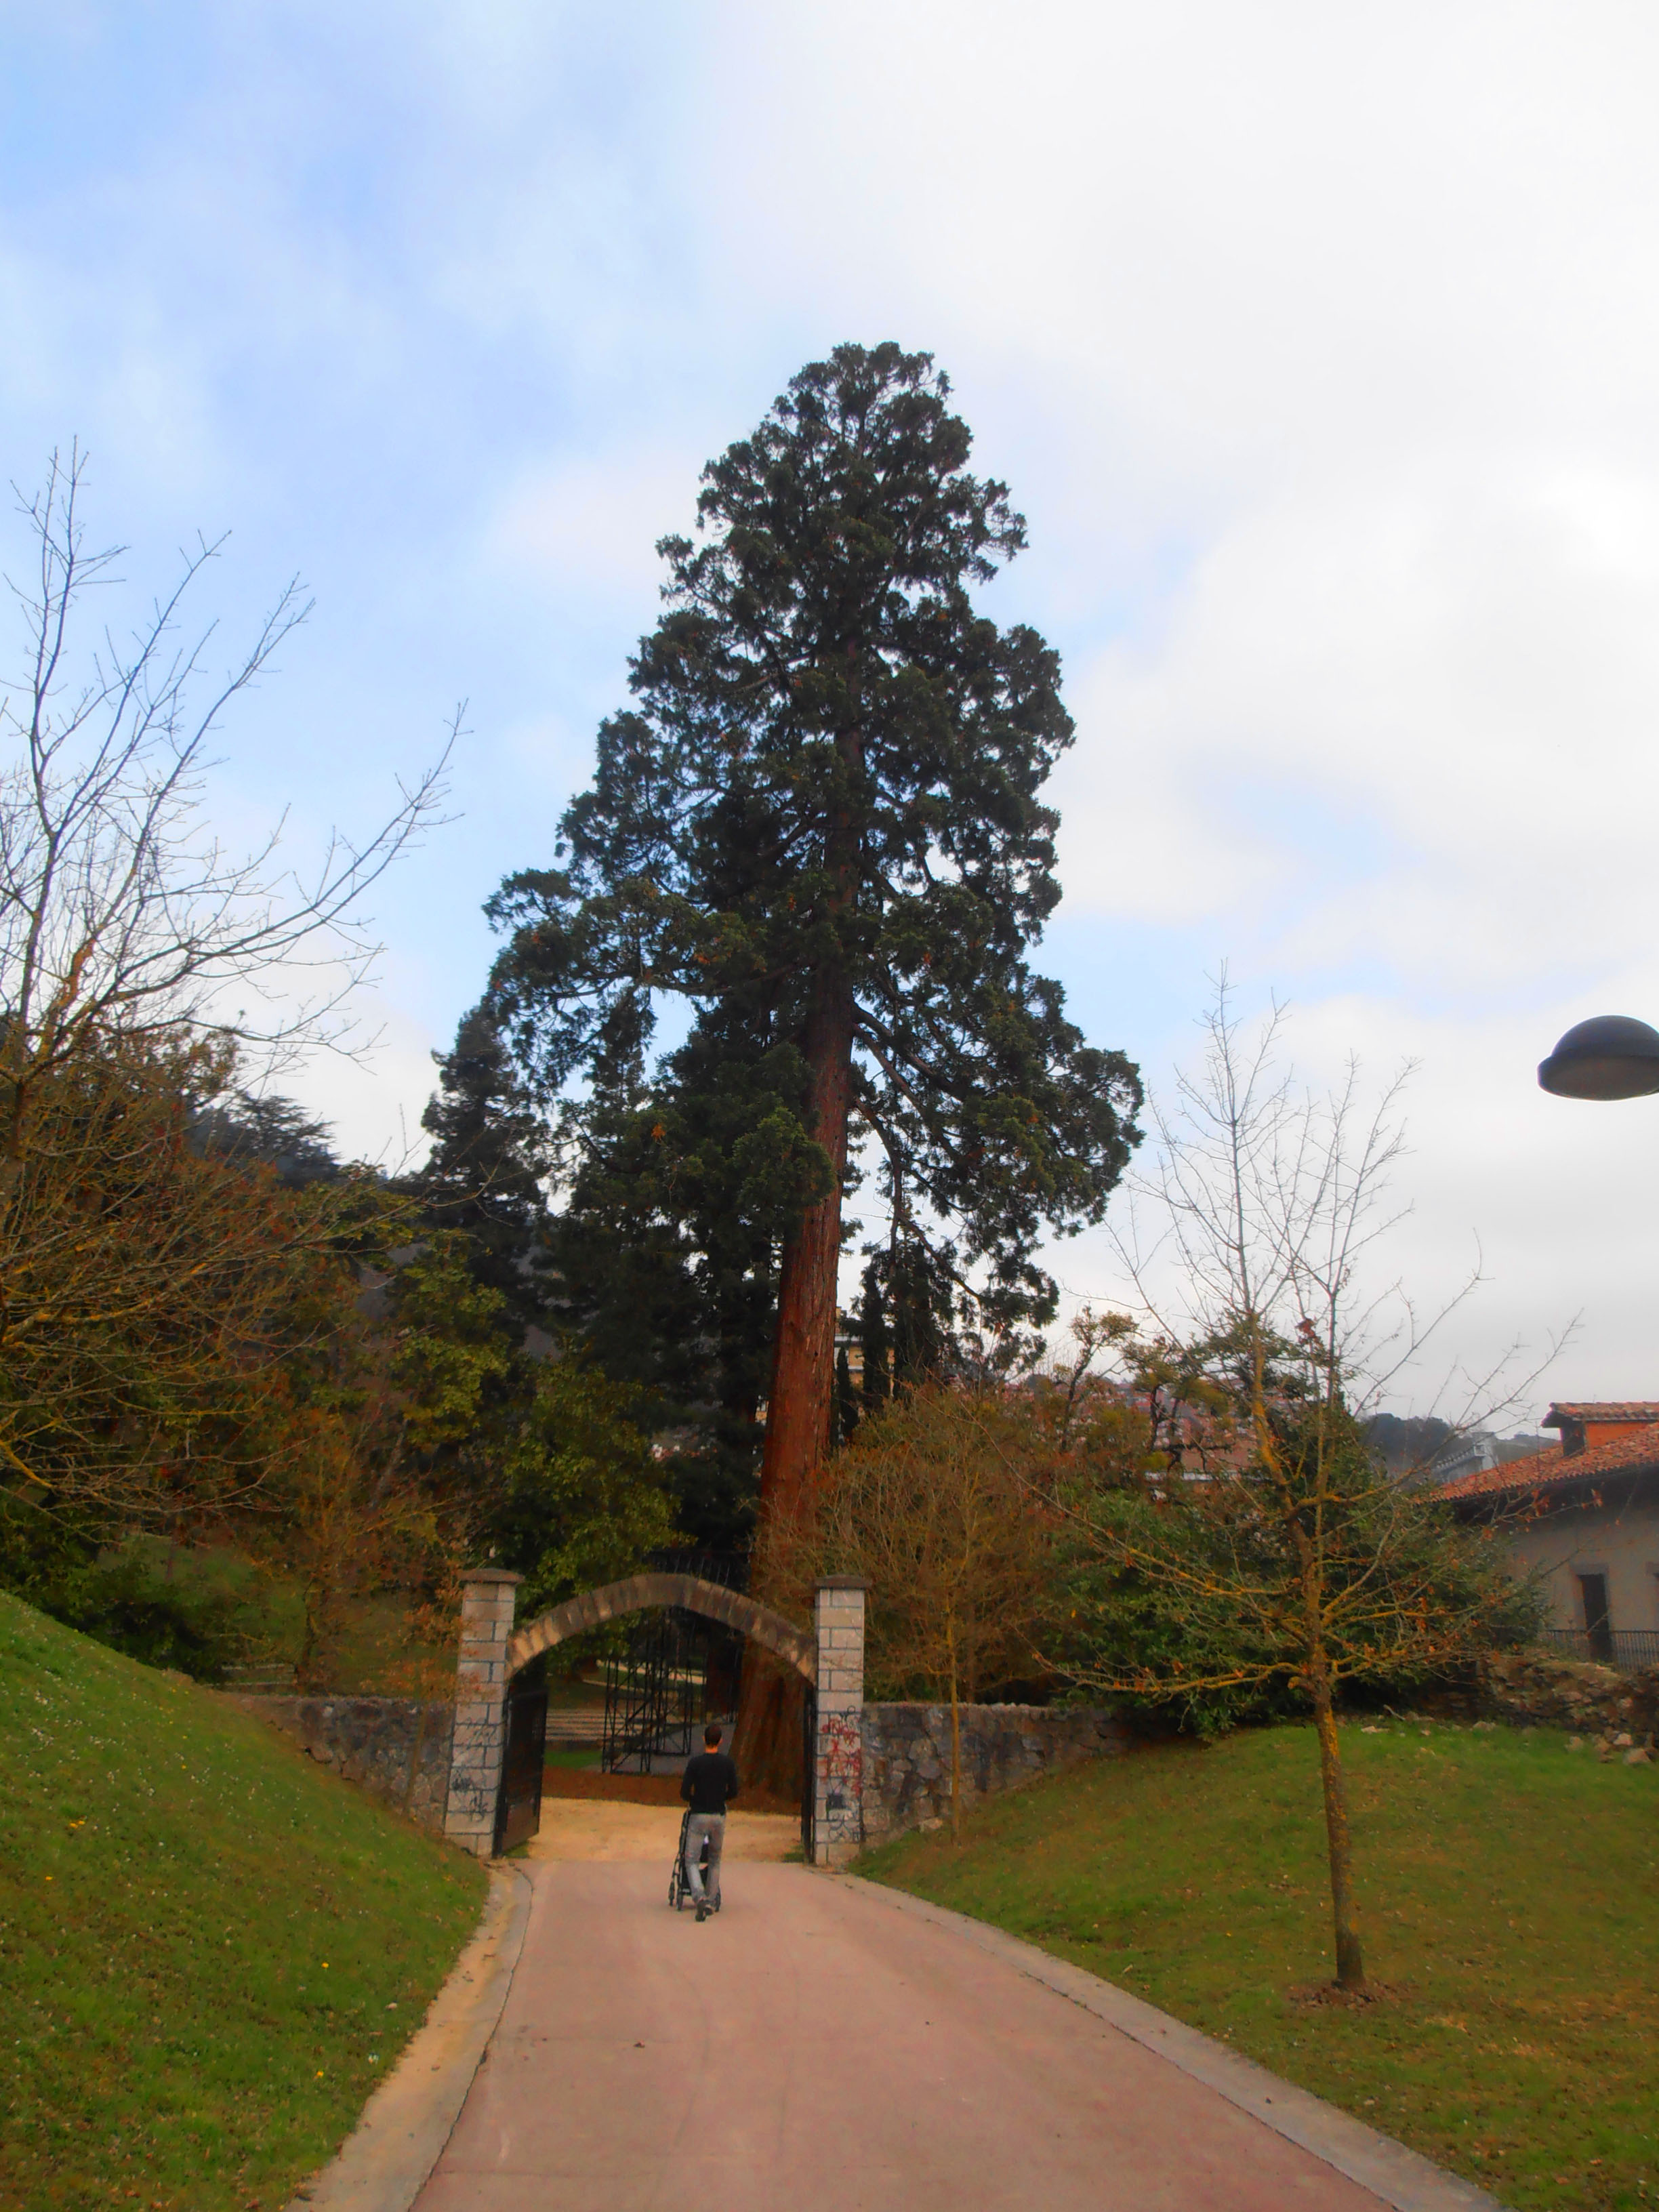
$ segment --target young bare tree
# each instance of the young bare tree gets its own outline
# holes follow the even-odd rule
[[[1160,1159],[1136,1191],[1140,1221],[1150,1206],[1163,1235],[1150,1251],[1130,1230],[1121,1248],[1158,1326],[1139,1362],[1184,1375],[1189,1403],[1203,1390],[1206,1448],[1190,1466],[1169,1448],[1146,1455],[1146,1495],[1073,1493],[1082,1560],[1108,1570],[1103,1583],[1079,1572],[1075,1605],[1109,1604],[1114,1573],[1153,1592],[1180,1632],[1160,1654],[1104,1669],[1073,1659],[1072,1672],[1093,1686],[1175,1695],[1277,1683],[1304,1694],[1312,1708],[1322,1769],[1338,1985],[1362,1991],[1366,1976],[1354,1899],[1352,1840],[1334,1702],[1345,1679],[1423,1679],[1516,1628],[1525,1607],[1486,1533],[1462,1531],[1425,1489],[1389,1477],[1367,1446],[1358,1419],[1369,1389],[1420,1348],[1425,1335],[1398,1287],[1368,1288],[1372,1249],[1399,1218],[1389,1182],[1402,1146],[1398,1080],[1365,1106],[1355,1066],[1329,1097],[1304,1094],[1279,1066],[1277,1014],[1250,1040],[1233,1014],[1224,981],[1208,1020],[1203,1069],[1179,1080],[1174,1112],[1157,1117]],[[1176,1311],[1152,1286],[1160,1263],[1175,1280]]]

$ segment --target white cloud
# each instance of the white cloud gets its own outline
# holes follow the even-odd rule
[[[58,65],[109,121],[32,169],[0,234],[15,472],[78,426],[149,513],[112,514],[109,534],[171,544],[185,520],[235,520],[246,574],[319,574],[313,723],[246,771],[263,808],[282,773],[322,783],[302,820],[378,783],[458,690],[473,696],[463,789],[469,819],[389,907],[408,960],[382,986],[400,1030],[382,1075],[343,1110],[367,1142],[377,1096],[416,1115],[430,1084],[422,1053],[483,979],[476,900],[504,870],[534,862],[660,579],[653,539],[690,524],[700,462],[752,422],[799,361],[848,336],[934,346],[954,376],[985,467],[1009,477],[1034,541],[994,598],[1064,642],[1080,739],[1058,778],[1066,907],[1097,966],[1153,945],[1173,973],[1233,955],[1242,978],[1297,998],[1304,1057],[1417,1055],[1413,1265],[1449,1281],[1479,1232],[1496,1280],[1465,1340],[1497,1342],[1584,1307],[1587,1330],[1559,1387],[1651,1393],[1656,1109],[1573,1109],[1535,1091],[1532,1065],[1571,1018],[1602,1008],[1659,1013],[1653,845],[1659,722],[1658,16],[1552,0],[1406,0],[1389,9],[1076,0],[848,0],[833,13],[730,0],[697,18],[654,0],[599,24],[574,8],[428,0],[411,12],[245,9],[229,34],[159,27],[135,49],[83,7]],[[1097,976],[1088,981],[1106,1041],[1166,1067],[1192,1007],[1126,1034]]]
[[[589,598],[627,596],[650,619],[653,595],[665,572],[653,549],[658,539],[671,533],[688,534],[693,526],[701,456],[621,450],[603,455],[584,455],[519,477],[488,526],[487,545],[493,561],[527,574],[538,587]]]
[[[1328,485],[1326,496],[1261,506],[1218,536],[1150,642],[1121,641],[1099,655],[1074,687],[1081,741],[1065,770],[1068,896],[1098,910],[1165,919],[1223,917],[1297,969],[1351,959],[1382,963],[1435,990],[1511,984],[1529,975],[1601,966],[1640,914],[1650,927],[1647,864],[1659,772],[1659,482],[1556,470],[1519,481]]]

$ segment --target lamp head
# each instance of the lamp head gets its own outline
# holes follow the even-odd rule
[[[1537,1070],[1540,1086],[1554,1095],[1595,1100],[1622,1099],[1659,1092],[1659,1030],[1628,1017],[1607,1016],[1589,1018],[1569,1030]]]

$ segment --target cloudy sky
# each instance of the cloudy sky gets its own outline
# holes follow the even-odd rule
[[[1487,1281],[1447,1340],[1448,1360],[1583,1323],[1530,1397],[1659,1394],[1659,1102],[1595,1109],[1545,1098],[1534,1066],[1569,1023],[1600,1010],[1659,1017],[1659,16],[1629,4],[1080,4],[843,0],[835,8],[648,0],[604,11],[549,0],[27,8],[0,0],[0,459],[20,483],[75,435],[91,449],[94,530],[126,543],[132,588],[155,588],[196,531],[234,532],[206,594],[229,642],[295,571],[315,591],[317,614],[226,730],[214,811],[233,838],[293,805],[292,850],[370,819],[467,698],[453,823],[380,899],[381,1048],[367,1072],[313,1067],[304,1091],[356,1148],[398,1148],[491,951],[479,904],[507,869],[539,860],[655,602],[654,537],[689,521],[701,462],[751,425],[794,369],[845,337],[932,349],[1030,526],[1031,550],[987,596],[993,612],[1036,621],[1062,649],[1079,741],[1059,775],[1066,895],[1047,951],[1087,1030],[1167,1080],[1223,959],[1249,1002],[1289,998],[1297,1057],[1318,1075],[1356,1049],[1378,1077],[1417,1059],[1397,1264],[1429,1300],[1482,1252]],[[1057,1255],[1073,1294],[1111,1293],[1105,1245],[1085,1238]]]

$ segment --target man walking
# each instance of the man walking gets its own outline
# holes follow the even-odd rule
[[[686,1887],[696,1900],[697,1923],[707,1920],[712,1903],[717,1903],[720,1894],[720,1873],[726,1807],[738,1794],[738,1773],[732,1759],[720,1750],[723,1731],[718,1723],[710,1723],[704,1729],[705,1750],[688,1760],[679,1793],[690,1809],[685,1827],[684,1873]],[[702,1848],[706,1838],[708,1844],[708,1869],[707,1891],[701,1868]]]

